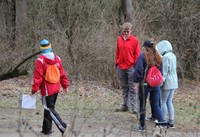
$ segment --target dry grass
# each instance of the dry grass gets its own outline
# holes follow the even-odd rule
[[[132,128],[133,124],[137,123],[138,121],[136,116],[129,113],[117,113],[113,111],[120,106],[121,98],[120,90],[112,89],[108,83],[104,83],[89,81],[72,81],[69,90],[68,94],[65,96],[59,95],[57,103],[57,110],[60,114],[71,126],[71,132],[75,136],[80,136],[84,134],[92,134],[97,137],[100,134],[104,135],[105,137],[111,134],[116,137],[123,133],[123,134],[128,136],[133,134]],[[2,121],[0,125],[1,129],[6,129],[11,126],[11,127],[16,129],[20,129],[24,126],[18,122],[22,119],[26,121],[30,124],[36,133],[41,129],[42,120],[43,114],[43,110],[41,104],[40,96],[41,95],[37,94],[37,110],[21,110],[20,108],[21,94],[29,94],[31,85],[30,81],[26,78],[16,78],[0,82],[0,92],[1,90],[0,99],[1,97],[0,104],[1,113],[0,117],[1,121]],[[172,132],[188,132],[192,130],[195,133],[199,132],[198,129],[200,126],[200,111],[198,102],[200,101],[200,90],[197,83],[189,83],[186,87],[178,89],[175,95],[175,113],[176,127]],[[151,131],[154,127],[152,123],[147,122],[148,133],[151,134]],[[149,109],[147,109],[147,114],[149,113]],[[15,115],[7,115],[10,114],[15,113]],[[5,133],[5,130],[1,131]],[[116,136],[112,134],[117,134]]]

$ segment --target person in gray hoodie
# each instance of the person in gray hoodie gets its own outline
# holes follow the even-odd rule
[[[169,127],[174,128],[174,108],[173,103],[174,93],[175,91],[178,87],[177,68],[177,63],[175,54],[172,52],[173,50],[172,46],[170,42],[166,40],[163,40],[158,43],[157,43],[156,47],[158,51],[162,56],[163,72],[163,82],[161,88],[162,92],[161,93],[161,108],[163,116],[163,119],[164,121],[169,123]],[[167,118],[167,113],[169,117]]]

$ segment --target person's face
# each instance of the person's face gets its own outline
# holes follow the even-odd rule
[[[124,37],[127,38],[129,37],[131,33],[131,29],[127,28],[125,28],[122,33],[123,33]]]

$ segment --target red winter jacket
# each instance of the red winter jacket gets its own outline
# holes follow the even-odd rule
[[[126,41],[125,39],[124,41],[123,35],[120,36],[117,41],[116,58],[116,65],[123,70],[127,69],[135,65],[138,58],[140,54],[140,46],[139,42],[137,38],[131,34]]]
[[[55,55],[55,60],[48,59],[46,56],[42,55],[36,60],[35,64],[34,73],[34,82],[32,86],[32,94],[36,93],[39,89],[42,96],[50,96],[52,95],[60,92],[60,84],[64,89],[68,88],[68,79],[66,75],[66,73],[62,65],[62,61],[61,61],[60,57],[59,57]],[[45,80],[44,76],[47,68],[47,64],[56,64],[60,71],[60,81],[56,83],[50,83]]]

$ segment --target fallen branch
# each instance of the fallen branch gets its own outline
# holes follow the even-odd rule
[[[41,51],[40,51],[36,53],[27,57],[22,61],[12,70],[10,70],[5,74],[0,75],[0,81],[3,80],[4,80],[16,77],[23,75],[27,75],[28,73],[29,72],[25,69],[23,70],[19,70],[19,67],[23,64],[28,60],[37,55],[41,53]]]

